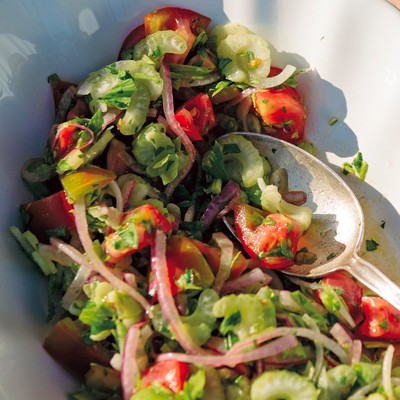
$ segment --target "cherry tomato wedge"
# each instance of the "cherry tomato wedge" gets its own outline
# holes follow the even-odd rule
[[[148,246],[152,243],[155,230],[159,229],[168,234],[172,229],[172,224],[158,209],[150,205],[146,204],[124,213],[122,217],[120,227],[114,232],[109,234],[106,238],[106,251],[113,259],[118,259],[126,255],[131,254]]]
[[[186,269],[191,269],[193,272],[195,284],[211,285],[214,280],[214,276],[212,266],[208,263],[208,259],[205,258],[201,247],[202,243],[196,240],[192,240],[181,234],[176,234],[167,239],[166,258],[171,289],[173,295],[177,294],[180,290],[175,281],[180,278],[185,272]],[[153,278],[150,273],[149,291],[152,295],[156,295],[156,288]]]
[[[127,35],[122,44],[120,50],[118,57],[118,59],[121,59],[124,52],[131,49],[140,41],[145,38],[145,28],[143,23],[142,25],[140,25],[134,29]]]
[[[176,119],[192,141],[198,141],[203,140],[203,136],[207,134],[211,128],[215,126],[216,122],[216,118],[211,101],[208,95],[203,93],[199,93],[184,103],[177,111],[175,115]]]
[[[400,341],[400,311],[398,310],[384,299],[376,297],[362,297],[362,308],[365,315],[365,318],[361,325],[356,330],[357,335],[362,339],[369,340],[373,339],[380,340],[385,340]]]
[[[194,11],[186,9],[174,7],[166,7],[154,11],[144,16],[144,32],[146,36],[155,32],[165,30],[173,30],[185,38],[187,45],[187,49],[184,54],[178,55],[167,54],[164,59],[168,62],[177,63],[183,63],[187,56],[197,36],[203,28],[204,31],[211,22],[211,19]]]
[[[262,266],[268,268],[283,268],[292,265],[294,261],[294,257],[297,251],[297,244],[299,239],[303,232],[303,228],[295,221],[281,214],[271,214],[246,204],[237,204],[234,208],[234,219],[236,231],[241,242],[247,253],[253,258],[259,260]]]
[[[72,212],[73,208],[67,199],[65,192],[62,190],[45,198],[23,205],[22,207],[29,215],[29,219],[27,227],[30,230],[37,236],[39,240],[44,241],[48,240],[44,233],[47,231],[54,230],[58,228],[64,227],[68,230],[75,229],[75,220]]]
[[[111,352],[104,347],[99,343],[95,343],[90,345],[86,343],[83,336],[85,331],[83,325],[77,320],[73,320],[68,317],[57,322],[52,329],[50,333],[45,340],[43,346],[46,351],[60,364],[71,372],[76,376],[82,379],[89,370],[92,363],[96,363],[106,367],[108,366],[112,355]]]
[[[217,274],[220,266],[221,250],[218,248],[209,245],[195,239],[194,242],[199,249],[203,254],[210,266],[212,270],[215,275]],[[230,274],[229,279],[234,279],[240,276],[247,267],[247,261],[245,257],[236,249],[234,249],[234,261],[231,270]]]
[[[83,167],[75,171],[68,173],[61,178],[61,182],[67,194],[70,201],[73,202],[85,195],[98,188],[102,188],[108,185],[115,178],[115,174],[111,171],[95,166],[86,166],[88,167]]]
[[[359,285],[357,283],[350,274],[345,271],[338,271],[328,275],[322,279],[322,282],[331,287],[338,292],[343,299],[347,306],[351,315],[356,321],[362,316],[361,311],[361,304],[363,293],[363,288]],[[318,297],[318,290],[315,295]]]
[[[182,362],[171,360],[166,361],[158,362],[149,368],[143,373],[142,380],[142,388],[151,386],[154,381],[175,393],[177,393],[183,389],[184,384],[187,380],[190,374],[190,366],[187,364]]]
[[[177,234],[169,238],[167,242],[166,256],[168,269],[174,271],[175,278],[179,278],[184,273],[186,269],[192,269],[195,277],[195,283],[203,284],[207,286],[211,285],[214,279],[213,273],[206,259],[194,241],[181,234]]]
[[[305,109],[298,93],[295,88],[284,85],[274,88],[258,90],[253,94],[253,103],[255,108],[265,123],[271,127],[275,128],[276,132],[274,136],[292,143],[296,143],[300,141],[304,138],[304,132],[306,116]],[[270,76],[278,74],[281,70],[275,67],[271,68]]]

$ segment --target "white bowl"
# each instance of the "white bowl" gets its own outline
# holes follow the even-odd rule
[[[293,1],[289,0],[194,0],[178,1],[114,0],[106,2],[54,0],[2,0],[0,4],[0,129],[1,145],[0,190],[1,256],[0,279],[0,398],[16,400],[29,399],[64,399],[66,392],[78,384],[42,351],[41,343],[48,329],[46,323],[46,294],[42,278],[16,245],[7,230],[9,225],[18,223],[18,204],[29,199],[18,173],[25,159],[41,155],[53,116],[52,97],[46,78],[53,72],[70,81],[78,81],[91,71],[114,60],[124,36],[141,21],[144,14],[158,7],[170,5],[192,8],[213,18],[214,23],[232,21],[241,23],[264,36],[271,42],[275,64],[283,65],[287,62],[313,69],[301,78],[300,90],[308,107],[308,137],[318,147],[318,156],[339,171],[342,163],[353,158],[360,150],[370,167],[366,181],[361,183],[351,177],[345,177],[360,198],[366,212],[367,224],[366,238],[374,238],[380,245],[378,250],[364,255],[400,284],[400,216],[400,190],[397,180],[400,175],[400,161],[398,155],[400,144],[400,54],[399,50],[400,28],[400,12],[384,0],[336,0],[331,2],[316,0]],[[334,116],[340,121],[329,127],[328,120]],[[384,219],[386,223],[384,230],[379,226]]]

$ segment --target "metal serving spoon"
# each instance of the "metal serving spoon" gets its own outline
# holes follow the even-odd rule
[[[235,133],[242,135],[251,141],[263,156],[267,157],[273,169],[284,167],[288,172],[291,190],[303,190],[308,196],[307,204],[313,211],[313,222],[302,238],[298,248],[306,246],[309,251],[317,255],[317,260],[311,265],[295,265],[279,270],[286,274],[308,278],[318,278],[338,270],[346,270],[360,282],[400,310],[400,288],[378,269],[358,255],[362,244],[364,232],[364,217],[362,209],[355,195],[347,185],[337,174],[321,161],[298,147],[284,141],[260,134],[252,133]]]

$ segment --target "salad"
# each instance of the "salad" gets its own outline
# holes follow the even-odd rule
[[[268,41],[238,23],[212,26],[210,18],[191,10],[166,6],[144,16],[144,22],[126,37],[116,61],[93,72],[77,85],[62,81],[55,75],[48,78],[54,93],[56,114],[42,157],[26,161],[21,173],[35,199],[20,207],[25,229],[10,227],[13,235],[44,274],[48,283],[48,318],[54,326],[43,344],[48,354],[82,381],[82,388],[68,395],[69,399],[120,399],[129,400],[168,399],[262,400],[277,399],[400,399],[399,357],[396,343],[400,340],[400,312],[384,300],[365,290],[345,272],[336,272],[314,283],[283,275],[278,270],[290,265],[316,262],[312,250],[300,246],[298,241],[313,221],[305,192],[290,190],[287,173],[283,168],[274,169],[249,140],[236,132],[248,131],[275,136],[313,152],[313,146],[305,140],[306,111],[296,87],[296,75],[302,72],[289,64],[282,69],[272,65]]]

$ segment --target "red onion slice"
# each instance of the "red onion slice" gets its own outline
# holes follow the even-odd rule
[[[166,236],[161,230],[157,230],[155,234],[155,240],[151,250],[151,269],[154,276],[154,280],[157,290],[157,295],[159,304],[164,315],[169,324],[172,331],[176,339],[185,351],[192,354],[207,354],[193,339],[182,322],[175,304],[171,289],[166,258]]]
[[[113,274],[111,270],[105,266],[96,253],[88,230],[88,225],[86,216],[84,199],[80,198],[74,204],[74,212],[77,232],[83,247],[94,269],[118,290],[121,290],[129,295],[143,307],[146,312],[150,309],[150,305],[143,295],[141,295],[138,291],[131,287],[125,282]]]
[[[124,202],[121,190],[117,183],[113,180],[108,185],[112,192],[116,200],[116,209],[121,213],[123,212],[124,204]]]
[[[160,71],[160,75],[164,82],[163,90],[162,94],[164,114],[169,127],[172,131],[175,134],[179,137],[189,156],[189,161],[185,167],[179,172],[177,177],[168,185],[165,192],[168,197],[170,197],[177,186],[186,176],[189,172],[194,162],[196,151],[192,142],[175,118],[173,98],[171,74],[169,67],[165,62],[163,62]]]
[[[242,275],[235,279],[229,281],[224,284],[221,289],[221,295],[225,295],[227,294],[239,292],[255,284],[260,283],[264,286],[268,285],[272,280],[272,279],[269,275],[264,273],[260,268],[256,268]]]
[[[163,361],[172,360],[196,364],[201,364],[216,367],[226,366],[233,367],[241,363],[251,362],[278,355],[284,351],[295,347],[298,343],[297,339],[292,335],[287,335],[253,350],[243,353],[216,355],[192,355],[180,353],[165,353],[158,356],[156,361]]]
[[[244,131],[248,131],[247,117],[253,105],[252,100],[250,97],[246,97],[242,99],[242,100],[239,104],[236,109],[236,117],[242,122],[243,130]]]
[[[54,246],[41,243],[39,243],[38,247],[38,251],[42,256],[47,258],[60,264],[67,267],[71,267],[73,264],[74,259],[72,259],[61,251],[55,248]]]
[[[76,274],[73,280],[67,289],[62,298],[61,302],[63,309],[69,310],[71,306],[81,293],[84,285],[88,280],[92,272],[87,266],[81,265]]]
[[[342,346],[348,346],[348,347],[352,346],[353,342],[353,340],[344,328],[340,323],[335,323],[331,329],[330,328],[330,332],[334,339]]]
[[[221,251],[220,259],[220,263],[218,271],[214,281],[214,290],[218,293],[220,293],[221,289],[225,282],[229,277],[231,271],[231,266],[233,259],[233,244],[231,240],[227,236],[220,232],[217,232],[212,235],[212,239],[216,242]]]
[[[387,348],[384,356],[382,362],[382,384],[386,395],[388,399],[395,399],[393,391],[393,388],[391,378],[392,365],[394,353],[395,349],[393,345],[390,344]]]
[[[50,242],[53,247],[58,251],[64,254],[69,258],[75,262],[80,265],[80,267],[75,277],[63,296],[61,304],[64,309],[68,310],[81,292],[84,284],[85,284],[91,273],[94,269],[90,263],[83,254],[80,253],[77,249],[70,245],[57,238],[50,238]]]
[[[67,156],[73,149],[77,149],[82,150],[92,144],[94,140],[94,132],[89,128],[81,124],[73,122],[66,122],[61,124],[57,127],[54,139],[51,146],[52,150],[56,152],[58,158],[63,158]],[[89,134],[89,139],[83,142],[82,144],[78,145],[78,142],[70,144],[68,148],[62,149],[64,148],[59,148],[60,141],[64,131],[68,127],[76,128],[74,130],[85,131]]]
[[[350,359],[351,364],[355,364],[360,362],[361,361],[362,353],[363,348],[362,341],[357,339],[358,340],[354,340],[353,343],[351,350]]]
[[[223,204],[230,202],[234,199],[240,195],[240,187],[233,181],[229,181],[223,188],[219,194],[212,200],[207,208],[203,214],[200,220],[204,228],[205,229],[209,228],[214,220],[218,215],[222,216],[221,212],[224,210],[221,210]]]
[[[129,400],[133,394],[136,388],[136,383],[140,375],[140,369],[138,364],[136,358],[139,342],[140,335],[140,331],[138,327],[134,325],[129,327],[126,335],[125,340],[122,358],[121,373],[121,381],[123,396],[123,400]]]
[[[236,344],[228,351],[228,355],[240,352],[244,349],[251,347],[280,336],[289,335],[295,335],[298,337],[303,337],[313,341],[317,341],[322,344],[322,346],[330,351],[337,356],[342,363],[349,363],[349,357],[343,349],[337,342],[321,333],[315,332],[310,329],[294,327],[279,327],[267,330],[259,334],[250,337]]]
[[[233,106],[239,103],[246,98],[252,95],[256,90],[256,88],[252,87],[250,87],[244,90],[227,105],[229,106]]]

